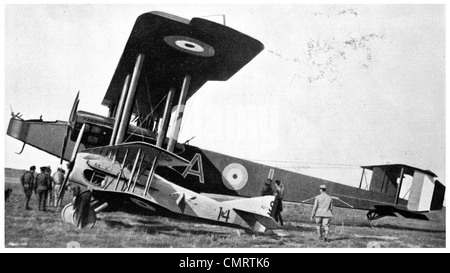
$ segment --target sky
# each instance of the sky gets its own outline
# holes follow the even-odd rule
[[[206,149],[351,185],[358,186],[361,174],[360,165],[401,163],[433,171],[445,185],[446,179],[445,134],[446,130],[445,61],[445,5],[336,5],[252,4],[238,5],[208,4],[172,5],[155,4],[149,5],[5,5],[4,48],[5,52],[4,79],[4,131],[6,132],[11,110],[22,113],[24,119],[40,118],[41,114],[44,120],[67,120],[76,94],[80,90],[80,110],[106,115],[108,110],[101,103],[135,21],[140,14],[156,10],[186,18],[203,17],[221,23],[225,14],[226,25],[261,41],[266,47],[256,58],[226,82],[208,82],[188,101],[179,140],[183,142],[194,137],[190,144]],[[60,160],[28,146],[21,155],[15,154],[22,148],[22,143],[4,134],[4,167],[25,169],[32,165],[51,165],[55,171]]]

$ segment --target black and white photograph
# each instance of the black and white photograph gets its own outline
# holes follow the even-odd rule
[[[4,103],[3,163],[4,169],[2,210],[3,252],[30,251],[38,249],[128,249],[198,251],[298,252],[347,250],[370,251],[396,250],[433,251],[446,249],[446,4],[324,4],[235,2],[231,3],[65,4],[4,4]],[[216,263],[186,259],[177,266],[213,268]],[[224,259],[221,266],[235,265],[237,261]]]

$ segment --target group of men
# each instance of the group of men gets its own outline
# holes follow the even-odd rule
[[[331,219],[333,216],[332,212],[333,206],[332,197],[326,193],[326,185],[320,185],[319,190],[320,194],[315,197],[314,205],[312,209],[311,217],[311,221],[315,221],[317,234],[319,239],[327,243],[329,232],[329,226]],[[268,179],[263,188],[261,195],[274,195],[275,199],[273,208],[274,212],[272,215],[277,223],[280,222],[280,225],[283,226],[283,220],[281,214],[283,207],[282,203],[284,196],[284,185],[277,179],[274,184],[271,179]]]
[[[40,167],[40,173],[36,173],[36,167],[31,165],[30,169],[23,174],[20,179],[24,192],[26,200],[25,207],[26,210],[31,210],[29,203],[33,192],[35,193],[38,199],[38,211],[46,211],[48,206],[52,206],[52,205],[56,207],[60,206],[58,196],[61,190],[61,187],[65,177],[65,172],[62,168],[58,168],[56,172],[52,176],[50,166],[46,166]]]

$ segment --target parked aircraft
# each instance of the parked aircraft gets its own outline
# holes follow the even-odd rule
[[[362,179],[358,188],[297,173],[210,151],[184,143],[179,143],[178,138],[186,102],[208,81],[225,81],[229,79],[263,50],[263,44],[257,40],[226,26],[200,18],[189,20],[161,12],[149,12],[138,17],[102,102],[110,110],[107,117],[83,111],[78,111],[79,94],[77,94],[68,121],[23,120],[20,116],[13,114],[6,134],[23,142],[69,162],[67,181],[81,185],[88,190],[63,209],[63,219],[82,227],[95,222],[95,214],[106,208],[117,209],[122,205],[138,206],[149,211],[162,210],[208,220],[221,224],[231,224],[257,231],[278,227],[273,220],[273,197],[260,197],[264,183],[281,180],[285,188],[284,201],[311,204],[319,185],[326,184],[328,193],[336,199],[335,205],[348,208],[367,210],[367,217],[370,221],[386,216],[401,216],[409,218],[428,219],[423,213],[442,209],[445,190],[445,186],[437,180],[433,172],[402,164],[362,166],[363,173],[371,171],[372,177],[369,187],[362,188]],[[207,197],[202,192],[248,198],[231,201],[219,202]],[[408,200],[400,196],[405,176],[413,177]]]

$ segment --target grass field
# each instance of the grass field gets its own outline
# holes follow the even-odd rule
[[[133,215],[121,212],[105,212],[98,215],[98,220],[94,228],[79,229],[62,221],[60,213],[53,208],[46,212],[37,211],[36,195],[32,195],[31,206],[34,210],[28,211],[24,210],[24,196],[18,178],[6,178],[5,188],[14,189],[9,201],[5,203],[5,248],[66,248],[76,242],[81,248],[364,248],[372,246],[386,248],[446,248],[445,210],[428,214],[431,221],[412,220],[400,218],[386,217],[376,221],[376,227],[372,228],[365,218],[365,211],[335,208],[335,216],[332,223],[330,241],[326,243],[316,239],[315,226],[309,219],[311,206],[287,203],[283,212],[285,226],[274,233],[259,235],[250,234],[238,229],[157,216]],[[71,196],[67,193],[64,203],[69,202]]]

